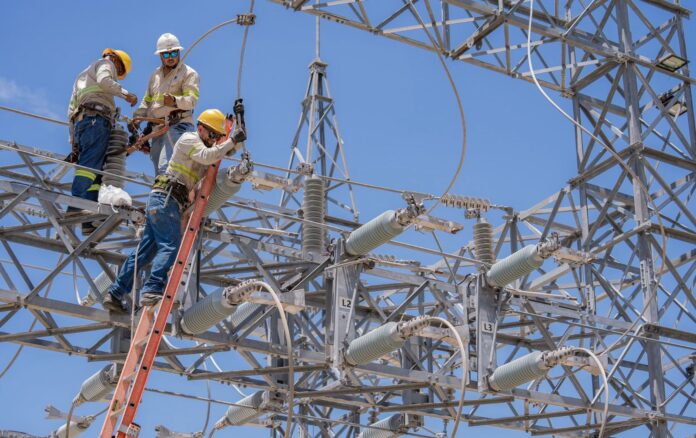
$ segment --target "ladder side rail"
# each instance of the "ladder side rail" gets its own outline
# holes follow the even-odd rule
[[[146,338],[154,320],[154,309],[150,308],[145,310],[142,314],[134,335],[125,361],[120,374],[118,382],[106,413],[105,418],[100,434],[100,438],[111,438],[119,418],[119,415],[115,415],[123,406],[126,398],[128,389],[130,385],[131,377],[135,371],[139,363],[140,355],[142,348],[140,341]]]
[[[128,398],[121,426],[117,434],[117,438],[126,438],[123,428],[128,428],[133,421],[138,409],[152,365],[155,360],[164,329],[173,305],[175,296],[192,250],[203,218],[203,214],[210,194],[215,183],[220,161],[207,168],[205,178],[194,200],[194,208],[186,228],[176,259],[174,266],[168,280],[155,321],[154,326],[150,334],[141,363],[137,371],[131,392]]]

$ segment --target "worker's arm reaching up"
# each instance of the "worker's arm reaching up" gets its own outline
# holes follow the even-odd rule
[[[101,90],[111,95],[120,97],[130,102],[132,100],[137,101],[137,98],[131,93],[120,85],[116,79],[116,69],[113,63],[109,59],[104,59],[98,62],[96,73],[96,81]]]
[[[180,138],[178,146],[181,146],[189,158],[198,163],[206,165],[212,164],[221,159],[231,151],[235,152],[242,149],[244,145],[243,142],[236,143],[229,138],[220,144],[216,144],[210,147],[206,147],[199,137],[194,135],[185,135]]]

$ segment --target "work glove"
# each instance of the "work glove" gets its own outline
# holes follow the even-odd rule
[[[240,143],[246,140],[247,136],[244,118],[244,110],[243,99],[239,98],[235,100],[233,107],[233,114],[228,114],[226,119],[234,121],[234,129],[228,138],[231,138],[233,142]]]
[[[242,98],[239,98],[235,100],[233,107],[233,113],[236,115],[241,115],[243,118],[244,113],[244,109],[243,100]]]

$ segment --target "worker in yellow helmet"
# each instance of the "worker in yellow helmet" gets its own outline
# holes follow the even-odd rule
[[[70,123],[70,141],[73,148],[68,160],[90,169],[101,171],[103,166],[109,137],[117,112],[114,97],[124,98],[132,107],[137,104],[137,96],[121,86],[118,81],[124,79],[131,70],[132,64],[130,56],[124,51],[107,48],[102,52],[102,58],[93,63],[80,73],[74,84],[68,111],[68,119]],[[87,169],[81,168],[76,170],[72,186],[72,195],[80,198],[97,201],[101,177]],[[90,222],[82,225],[83,234],[90,234],[95,228]],[[68,207],[68,214],[79,212],[78,208]]]
[[[203,176],[210,165],[221,159],[229,153],[233,153],[243,148],[243,142],[246,137],[246,131],[241,132],[238,128],[230,138],[223,140],[226,134],[226,116],[218,109],[209,109],[202,112],[198,118],[197,132],[185,132],[175,144],[172,157],[165,172],[157,177],[151,191],[146,209],[146,220],[143,235],[138,247],[127,259],[120,269],[118,276],[105,295],[103,302],[104,308],[117,313],[125,313],[127,309],[123,302],[124,297],[132,290],[136,262],[139,270],[152,261],[150,276],[143,286],[140,304],[144,306],[154,305],[158,303],[166,286],[168,273],[175,260],[181,238],[181,228],[182,214],[189,204],[190,193]],[[235,113],[243,113],[244,107],[239,101],[235,106]]]
[[[166,133],[150,141],[150,157],[154,165],[155,175],[163,174],[173,153],[173,146],[183,133],[194,131],[193,118],[193,111],[199,97],[199,75],[193,68],[180,62],[182,55],[183,49],[178,38],[170,33],[164,33],[158,38],[155,54],[159,57],[161,65],[156,68],[150,77],[147,89],[138,108],[134,113],[134,117],[145,117],[165,119],[169,127]]]

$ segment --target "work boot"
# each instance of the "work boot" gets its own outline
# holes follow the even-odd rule
[[[111,293],[107,292],[104,297],[102,304],[103,308],[113,313],[124,314],[128,313],[128,310],[126,306],[124,306],[122,300],[119,299],[113,296]]]
[[[93,222],[84,222],[86,223],[82,223],[81,227],[82,233],[85,237],[90,235],[95,231],[97,227],[95,226]]]
[[[71,210],[73,209],[68,209],[64,215],[65,218],[67,218],[86,215],[91,214],[93,214],[93,212],[89,210],[83,209],[79,209]]]
[[[153,306],[157,304],[162,298],[162,293],[152,292],[147,292],[142,295],[140,301],[140,305],[143,306]]]

